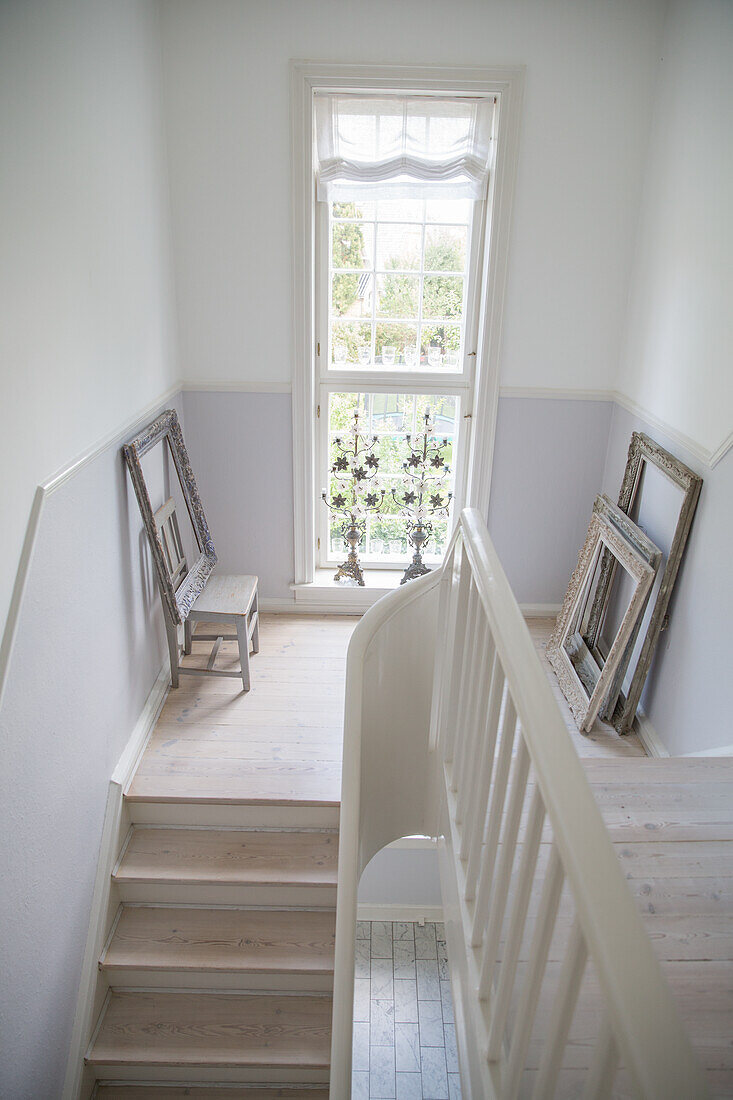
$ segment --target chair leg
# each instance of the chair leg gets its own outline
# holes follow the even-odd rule
[[[255,624],[252,636],[252,649],[254,654],[259,653],[259,621],[258,598],[258,593],[256,592],[254,597],[253,606],[253,610],[256,616]]]
[[[249,637],[248,639],[247,620],[246,615],[236,617],[235,621],[240,659],[243,687],[245,692],[250,690]]]
[[[166,613],[165,621],[170,660],[171,686],[176,689],[179,685],[179,659],[177,627]]]
[[[185,620],[184,627],[184,645],[183,650],[186,655],[190,654],[192,650],[192,626],[190,618]]]

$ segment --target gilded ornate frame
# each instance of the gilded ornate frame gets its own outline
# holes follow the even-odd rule
[[[568,587],[561,611],[547,646],[547,656],[578,725],[582,731],[590,731],[604,701],[635,628],[641,620],[658,567],[661,555],[651,543],[653,566],[637,548],[639,537],[646,539],[641,531],[631,540],[615,524],[608,511],[609,500],[598,497],[596,501],[586,537]],[[583,638],[577,631],[578,615],[582,617],[583,605],[587,598],[596,564],[608,552],[614,565],[620,564],[633,580],[634,588],[623,618],[605,661],[601,666]],[[575,645],[575,664],[566,646],[570,642]]]
[[[610,689],[603,715],[619,733],[627,733],[631,728],[660,634],[667,624],[667,610],[700,494],[703,479],[644,433],[632,432],[625,471],[618,500],[618,507],[623,513],[630,514],[637,500],[644,463],[652,464],[684,493],[669,553],[645,636],[626,696],[622,692],[621,688],[633,652],[636,636],[631,639]],[[605,554],[601,563],[601,572],[589,620],[589,628],[585,641],[591,646],[597,643],[613,579],[614,563],[609,555]]]
[[[132,481],[151,549],[162,600],[172,622],[177,625],[185,622],[196,598],[203,589],[217,560],[216,554],[175,410],[168,409],[139,433],[122,448]],[[166,566],[161,543],[154,519],[154,513],[140,459],[159,443],[167,442],[178,476],[200,552],[199,557],[181,581],[178,588],[174,589]]]

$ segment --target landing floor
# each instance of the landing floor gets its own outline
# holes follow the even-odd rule
[[[251,660],[252,688],[244,694],[240,678],[182,674],[179,688],[170,692],[128,793],[130,799],[155,797],[159,801],[186,799],[213,802],[285,802],[340,805],[345,666],[348,641],[358,619],[350,617],[261,615],[260,650]],[[191,655],[183,659],[183,667],[205,666],[212,643],[195,641]],[[236,643],[224,642],[215,666],[222,669],[239,667]],[[198,624],[200,633],[211,633],[215,628],[210,624]]]
[[[170,692],[128,794],[131,799],[155,797],[159,801],[187,799],[223,802],[247,800],[254,802],[281,801],[339,805],[340,797],[345,667],[348,641],[359,618],[342,616],[261,615],[261,651],[252,658],[252,689],[243,694],[240,679],[182,674],[179,688]],[[590,736],[580,735],[543,653],[553,623],[549,619],[529,619],[530,631],[544,663],[576,748],[580,756],[644,756],[644,751],[635,734],[620,738],[608,724],[597,722]],[[183,660],[184,668],[205,665],[211,643],[194,641],[192,654]],[[237,668],[236,643],[223,643],[217,659],[218,669]],[[200,633],[210,633],[214,628],[209,624],[199,624]]]

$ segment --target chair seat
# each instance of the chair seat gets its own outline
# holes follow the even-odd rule
[[[243,615],[248,613],[257,590],[258,577],[254,575],[223,575],[211,574],[208,579],[206,586],[196,599],[190,613],[191,617],[200,619],[206,617]]]

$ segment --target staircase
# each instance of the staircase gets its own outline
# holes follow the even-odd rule
[[[112,879],[121,903],[99,965],[110,989],[85,1061],[99,1083],[98,1097],[141,1097],[139,1082],[328,1085],[338,833],[333,829],[157,826],[134,820]],[[327,1096],[327,1088],[306,1091],[309,1100]],[[196,1089],[187,1095],[205,1096]]]
[[[188,692],[171,692],[152,739],[124,796],[122,843],[111,877],[110,930],[99,958],[98,1019],[86,1053],[82,1096],[105,1100],[212,1100],[327,1100],[331,1034],[339,807],[331,792],[315,799],[309,785],[301,799],[293,786],[291,757],[314,747],[295,708],[289,725],[282,698],[265,687],[248,695],[212,694],[210,682],[202,679]],[[224,739],[205,747],[179,728],[178,742],[170,733],[192,711],[213,706],[226,728]],[[271,785],[263,798],[257,775],[266,743],[273,775],[281,743],[286,742],[290,763],[280,767],[289,789],[281,799]],[[196,792],[184,797],[175,790],[182,771],[202,765],[202,752],[210,755],[203,763],[215,780],[195,782]],[[232,794],[222,793],[223,759],[211,760],[222,744],[232,759]],[[161,745],[179,748],[155,776],[154,764]],[[250,789],[244,788],[242,756],[256,757]],[[277,732],[268,727],[268,704],[275,698]],[[254,732],[250,720],[260,709],[266,729]],[[332,678],[343,681],[343,662]],[[203,720],[201,738],[212,735]],[[282,693],[282,678],[274,681]]]

